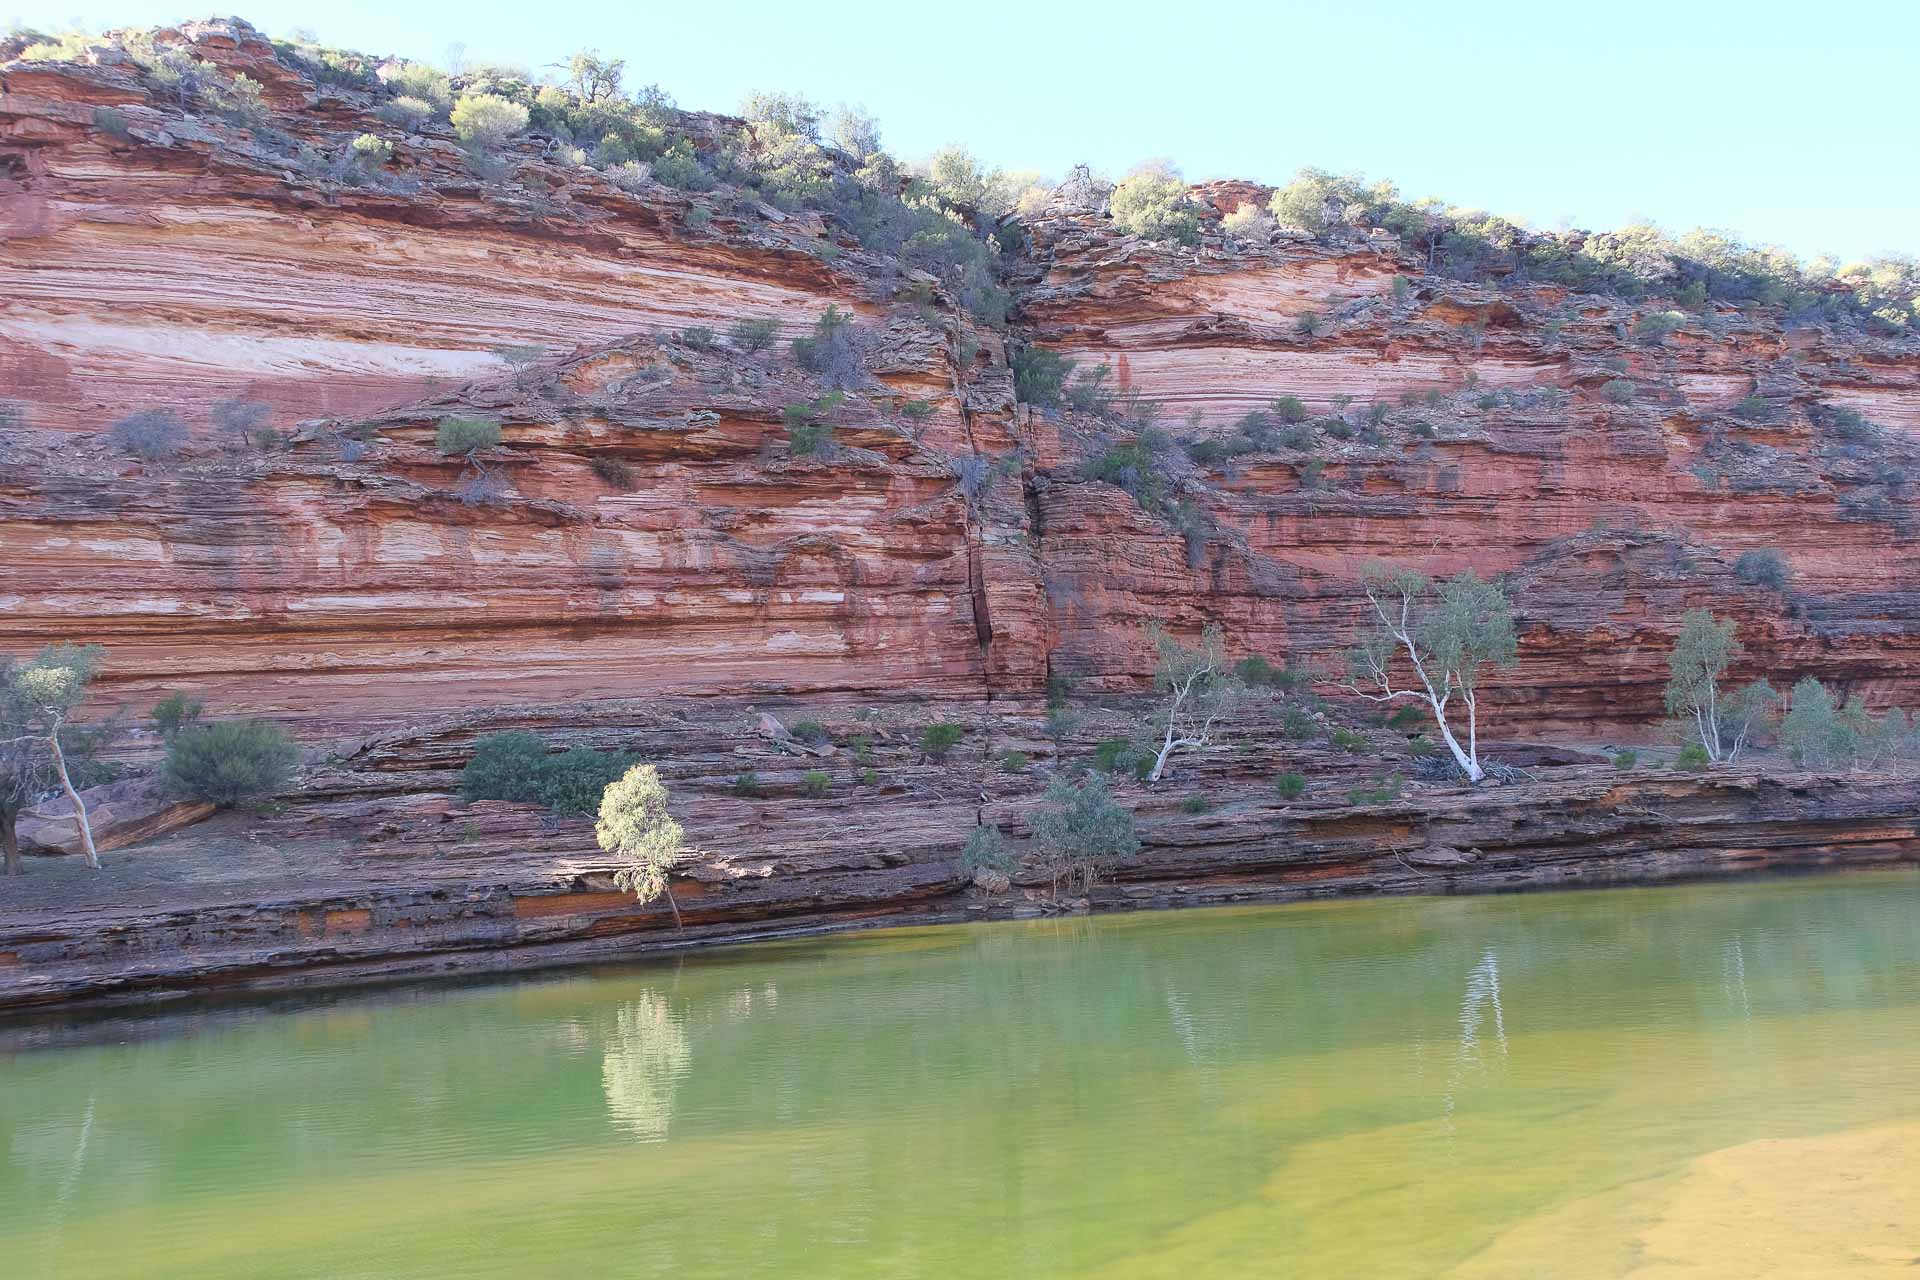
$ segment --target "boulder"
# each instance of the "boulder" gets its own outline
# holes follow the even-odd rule
[[[126,847],[204,820],[215,811],[215,806],[199,801],[184,801],[166,795],[152,777],[122,780],[82,790],[81,795],[86,805],[96,848],[103,851]],[[20,814],[17,830],[23,852],[44,855],[72,855],[82,853],[80,833],[64,794]]]

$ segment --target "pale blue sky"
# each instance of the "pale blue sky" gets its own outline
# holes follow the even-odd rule
[[[631,83],[659,82],[685,106],[731,111],[751,88],[796,89],[825,102],[862,102],[881,119],[889,148],[910,158],[958,140],[992,163],[1056,174],[1080,160],[1117,174],[1146,157],[1171,156],[1191,179],[1243,176],[1273,183],[1305,163],[1394,179],[1409,196],[1435,195],[1551,227],[1563,221],[1601,229],[1644,215],[1676,230],[1708,224],[1810,255],[1920,250],[1920,0],[1823,0],[1822,4],[1671,0],[1576,5],[1557,0],[1353,0],[1338,4],[948,4],[764,0],[742,3],[495,5],[427,0],[256,0],[239,13],[272,35],[307,26],[327,43],[439,61],[456,40],[474,57],[551,65],[582,45],[628,59]],[[147,0],[0,0],[0,14],[40,26],[153,24],[197,12]]]

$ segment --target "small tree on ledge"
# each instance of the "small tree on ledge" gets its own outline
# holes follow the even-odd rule
[[[668,881],[673,867],[682,859],[683,830],[667,811],[667,792],[653,765],[635,765],[624,776],[605,786],[595,830],[600,848],[621,858],[625,863],[615,871],[615,885],[645,903],[665,894],[678,927],[683,924]]]
[[[1440,736],[1462,772],[1475,784],[1486,776],[1477,751],[1478,701],[1484,667],[1510,667],[1518,651],[1510,605],[1501,586],[1480,579],[1471,569],[1438,584],[1416,572],[1373,565],[1362,578],[1375,618],[1374,633],[1352,652],[1345,678],[1326,681],[1374,703],[1411,698],[1427,705]],[[1465,746],[1454,730],[1455,700],[1465,710]],[[1404,665],[1411,672],[1410,680],[1396,673]]]
[[[1218,738],[1222,722],[1247,699],[1247,690],[1226,658],[1222,629],[1216,624],[1205,627],[1199,647],[1189,649],[1154,623],[1149,625],[1148,634],[1159,656],[1154,685],[1167,699],[1156,720],[1156,731],[1160,739],[1148,781],[1159,782],[1173,753],[1180,748],[1204,749]]]

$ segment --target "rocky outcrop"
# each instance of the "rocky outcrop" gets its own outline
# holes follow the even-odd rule
[[[310,850],[297,875],[265,858],[253,875],[211,884],[169,885],[110,904],[13,910],[0,919],[0,1010],[150,1000],[214,990],[282,990],[331,983],[511,969],[873,926],[1039,915],[1074,909],[1122,910],[1380,893],[1426,893],[1633,882],[1732,873],[1920,861],[1920,790],[1911,779],[1619,774],[1587,767],[1522,787],[1420,793],[1417,802],[1355,807],[1336,802],[1283,802],[1212,772],[1216,807],[1189,815],[1149,793],[1128,796],[1144,820],[1142,854],[1083,904],[1053,898],[1042,880],[984,887],[958,870],[950,848],[953,825],[970,819],[967,797],[889,796],[884,834],[848,821],[848,802],[761,804],[751,852],[716,855],[675,889],[685,927],[677,929],[663,901],[644,907],[612,888],[609,866],[572,837],[541,836],[538,820],[521,806],[475,805],[461,817],[440,805],[387,807],[384,849]],[[693,820],[713,831],[722,801],[698,800]],[[1019,826],[1019,806],[993,800],[985,816]]]
[[[1735,617],[1746,652],[1735,678],[1818,676],[1880,708],[1920,695],[1920,599],[1908,474],[1920,459],[1920,345],[1750,309],[1705,308],[1648,338],[1633,336],[1650,303],[1429,276],[1392,238],[1232,240],[1213,219],[1266,189],[1214,183],[1198,249],[1148,244],[1061,200],[1019,229],[1005,329],[971,319],[943,280],[862,248],[839,221],[771,208],[740,186],[693,193],[598,172],[529,137],[481,179],[443,126],[395,127],[370,91],[316,77],[237,22],[182,27],[196,55],[264,86],[266,122],[190,112],[126,61],[0,62],[0,563],[0,651],[80,639],[108,647],[98,702],[139,713],[170,689],[290,725],[324,765],[283,813],[168,834],[134,823],[162,861],[233,856],[180,892],[161,876],[96,911],[16,886],[0,967],[11,1001],[491,963],[865,922],[1041,908],[1021,882],[990,902],[955,870],[958,843],[982,816],[1018,832],[1036,780],[981,755],[959,772],[919,758],[915,735],[935,715],[960,720],[998,749],[1045,756],[1041,691],[1123,699],[1150,676],[1149,620],[1188,634],[1219,622],[1234,653],[1306,665],[1345,648],[1365,607],[1358,576],[1370,560],[1504,575],[1519,613],[1521,661],[1491,692],[1487,731],[1513,741],[1656,738],[1669,644],[1689,607]],[[1404,733],[1366,761],[1275,741],[1269,724],[1241,735],[1255,757],[1192,766],[1217,807],[1178,817],[1162,792],[1130,797],[1153,822],[1148,858],[1098,905],[1519,882],[1910,855],[1908,783],[1618,778],[1546,754],[1537,787],[1374,812],[1335,802],[1289,810],[1260,798],[1274,769],[1308,770],[1325,798],[1406,762]],[[583,827],[451,799],[453,773],[483,730],[523,726],[664,761],[695,841],[684,938],[617,897]],[[1040,407],[1016,399],[1010,352],[1045,347],[1107,377],[1108,404]],[[137,457],[107,430],[126,413],[157,408],[188,423],[181,446]],[[831,307],[852,318],[854,356],[804,369],[789,348]],[[440,424],[466,416],[499,423],[502,441],[467,458],[435,447]],[[838,747],[804,756],[755,725],[832,719]],[[1070,756],[1137,729],[1139,706],[1119,700],[1064,748]],[[333,164],[363,132],[394,151],[374,169]],[[1778,551],[1789,576],[1771,582],[1737,566],[1754,550]],[[735,793],[743,771],[758,772],[775,803]],[[832,773],[829,798],[803,792],[807,768]],[[847,757],[867,737],[878,768]]]
[[[1522,608],[1524,662],[1497,697],[1509,732],[1634,733],[1657,716],[1665,648],[1684,608],[1703,604],[1738,617],[1752,673],[1820,675],[1883,705],[1915,694],[1914,551],[1905,476],[1920,423],[1920,353],[1895,342],[1783,325],[1765,309],[1703,313],[1654,343],[1627,339],[1635,307],[1549,288],[1496,290],[1421,275],[1389,237],[1331,247],[1284,233],[1258,247],[1212,235],[1197,253],[1120,236],[1100,217],[1057,208],[1029,225],[1012,336],[1112,370],[1113,386],[1157,402],[1167,431],[1210,441],[1281,396],[1349,425],[1201,465],[1166,459],[1178,513],[1082,477],[1081,465],[1117,439],[1109,423],[1014,405],[1001,339],[822,222],[721,193],[627,190],[524,142],[503,181],[476,181],[445,133],[406,134],[375,118],[367,94],[306,78],[242,23],[187,27],[200,55],[267,86],[275,129],[255,130],[170,105],[126,65],[7,63],[0,98],[0,194],[12,304],[0,321],[0,392],[16,409],[0,473],[0,550],[10,565],[0,635],[14,649],[85,632],[112,650],[108,679],[130,705],[177,685],[326,737],[514,699],[699,690],[833,692],[866,697],[1034,692],[1051,671],[1113,691],[1137,686],[1151,662],[1138,623],[1222,621],[1237,651],[1300,657],[1342,648],[1358,615],[1357,572],[1373,558],[1510,575]],[[783,410],[826,392],[775,348],[754,355],[726,339],[730,323],[767,318],[791,338],[833,303],[859,318],[870,376],[835,416],[838,447],[816,461],[789,456]],[[433,424],[460,413],[502,420],[495,502],[458,500],[474,469],[431,451]],[[348,187],[292,165],[286,139],[325,145],[363,128],[391,138],[396,157],[378,178]],[[140,463],[108,445],[101,430],[128,410],[176,410],[196,431],[181,459]],[[220,435],[213,406],[236,396],[269,406],[279,444],[248,448]],[[1794,575],[1785,592],[1736,579],[1733,562],[1754,548],[1778,548]],[[1872,440],[1835,432],[1835,408],[1869,414]],[[1261,192],[1220,188],[1221,209]]]

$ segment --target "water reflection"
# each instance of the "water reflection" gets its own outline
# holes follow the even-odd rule
[[[663,994],[650,989],[615,1010],[602,1061],[602,1086],[609,1114],[615,1123],[639,1141],[653,1142],[665,1139],[670,1131],[675,1090],[691,1064],[692,1050],[684,1020]]]

